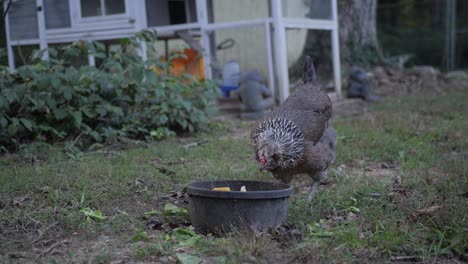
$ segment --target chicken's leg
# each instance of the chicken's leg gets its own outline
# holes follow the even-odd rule
[[[318,189],[320,182],[316,180],[312,180],[312,184],[308,192],[308,194],[307,198],[309,203],[311,203]]]
[[[325,181],[328,177],[328,170],[326,170],[312,176],[312,184],[308,192],[308,202],[311,203],[316,193],[321,182]]]

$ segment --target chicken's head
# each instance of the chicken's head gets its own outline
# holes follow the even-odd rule
[[[271,143],[267,144],[261,145],[257,152],[258,160],[260,163],[260,171],[267,170],[272,170],[278,168],[283,152],[279,145],[274,143]]]

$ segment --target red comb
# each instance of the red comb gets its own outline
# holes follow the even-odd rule
[[[266,161],[264,157],[263,156],[259,158],[260,162],[260,164],[261,166],[265,165]]]

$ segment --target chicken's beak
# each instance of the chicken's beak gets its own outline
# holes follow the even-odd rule
[[[263,172],[261,171],[265,170],[266,163],[267,163],[265,158],[264,157],[260,157],[260,172]]]

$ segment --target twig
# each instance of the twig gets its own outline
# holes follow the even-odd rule
[[[54,249],[50,254],[51,255],[64,255],[67,254],[63,251],[58,249]]]
[[[152,160],[151,158],[151,163],[156,166],[157,165],[161,164],[174,165],[189,163],[190,161],[183,159],[185,158],[180,158],[176,160],[172,160],[164,161],[162,159],[158,158],[153,158]]]
[[[32,241],[32,244],[34,244],[39,241],[43,237],[44,233],[48,231],[49,229],[58,224],[58,222],[55,222],[51,224],[44,229],[44,231],[38,230],[37,231],[39,234],[37,238]]]
[[[41,240],[44,234],[44,232],[40,230],[38,230],[36,231],[40,234],[32,241],[32,244],[34,244],[40,240],[40,238]]]
[[[71,149],[77,142],[81,137],[83,135],[83,131],[79,133],[79,134],[74,140],[67,148],[71,150]]]
[[[42,252],[40,255],[43,256],[50,253],[55,248],[61,245],[70,243],[70,241],[68,240],[64,240],[57,242],[53,244],[49,247],[43,251]]]
[[[9,257],[12,258],[27,258],[27,257],[26,253],[22,252],[11,252],[13,253],[8,253]]]
[[[117,152],[111,151],[98,150],[98,151],[87,152],[86,154],[88,155],[95,154],[103,154],[116,155],[121,156],[123,155]]]
[[[391,261],[421,261],[422,259],[420,257],[416,256],[392,256],[391,259]]]
[[[19,46],[17,47],[18,51],[18,52],[22,61],[24,65],[27,64],[26,59],[23,54],[22,51],[21,46]]]
[[[40,225],[42,225],[40,221],[36,220],[33,218],[28,214],[25,215],[30,219],[30,220],[34,222],[35,226]]]
[[[170,176],[175,176],[176,174],[176,172],[165,167],[161,167],[159,166],[153,165],[157,171],[158,170],[160,173]]]
[[[19,240],[12,240],[8,241],[0,245],[0,248],[4,248],[6,245],[11,244],[18,243],[16,244],[20,244],[23,243]]]
[[[207,139],[205,139],[195,142],[189,143],[183,146],[186,150],[187,150],[192,147],[200,145],[208,141]]]
[[[11,0],[9,0],[7,5],[3,13],[3,19],[0,20],[0,27],[3,28],[5,24],[5,20],[8,13],[10,9],[11,5],[13,1]],[[0,4],[4,5],[4,1],[1,1]]]
[[[3,16],[4,21],[6,17],[13,1],[11,0],[9,0],[9,1],[6,7],[3,15]],[[3,5],[3,0],[2,3]]]
[[[381,197],[381,194],[376,192],[371,193],[367,194],[361,193],[362,192],[358,192],[356,193],[362,196],[376,199]]]
[[[5,232],[0,233],[1,236],[5,236],[11,233],[14,233],[19,231],[15,228],[10,228],[4,231]]]

